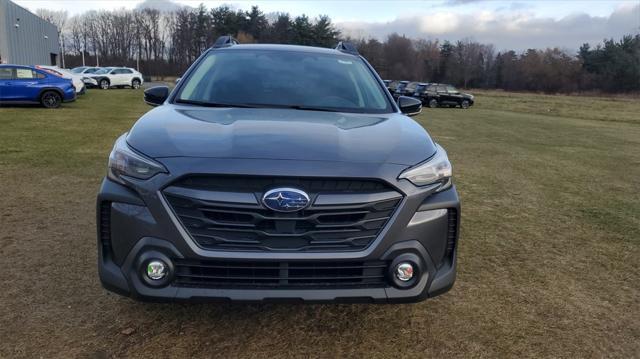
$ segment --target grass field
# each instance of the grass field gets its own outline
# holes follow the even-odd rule
[[[143,304],[103,291],[96,275],[95,197],[113,141],[149,108],[142,101],[142,91],[127,90],[93,91],[58,110],[4,107],[0,113],[0,358],[105,357],[363,357],[640,357],[640,100],[532,95],[491,92],[477,94],[477,105],[470,109],[425,109],[417,119],[449,152],[463,206],[458,279],[451,292],[426,302],[410,305],[293,305]]]

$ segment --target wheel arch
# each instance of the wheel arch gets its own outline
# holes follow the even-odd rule
[[[64,100],[64,93],[60,88],[54,87],[46,87],[42,89],[41,89],[38,94],[38,101],[40,101],[43,94],[48,91],[52,91],[56,92],[60,95],[62,100]]]

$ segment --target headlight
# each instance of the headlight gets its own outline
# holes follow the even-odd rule
[[[425,162],[407,170],[401,174],[400,173],[399,179],[407,179],[415,185],[418,186],[424,186],[436,184],[441,184],[437,191],[441,191],[450,187],[451,185],[452,167],[446,152],[441,146],[436,144],[436,153],[430,159]]]
[[[124,176],[140,179],[148,179],[159,173],[168,173],[168,171],[160,164],[135,152],[129,148],[126,142],[126,134],[123,134],[116,142],[109,156],[108,169],[108,178],[120,183],[125,183],[121,177]]]

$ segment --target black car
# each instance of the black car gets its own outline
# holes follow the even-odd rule
[[[224,36],[194,62],[171,92],[166,85],[145,90],[145,101],[157,107],[142,116],[129,131],[116,140],[97,199],[98,269],[102,285],[112,291],[141,300],[185,300],[414,302],[449,291],[455,281],[460,205],[447,154],[418,123],[407,116],[420,113],[420,101],[402,96],[395,102],[374,70],[352,45],[341,43],[335,50],[291,45],[240,44]]]
[[[409,96],[414,97],[420,86],[420,85],[424,83],[418,82],[409,82],[403,90],[402,96]]]
[[[434,83],[424,83],[420,90],[416,90],[413,95],[415,97],[420,99],[424,105],[433,108],[444,106],[455,107],[459,106],[465,110],[474,104],[474,97],[473,95],[461,92],[451,85]]]
[[[403,94],[404,94],[404,90],[405,88],[409,83],[409,81],[401,81],[395,80],[390,83],[387,87],[389,91],[392,95],[396,99]]]

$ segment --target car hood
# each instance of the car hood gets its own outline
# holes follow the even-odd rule
[[[435,145],[424,128],[411,119],[401,114],[356,114],[284,109],[220,108],[206,108],[168,104],[156,108],[144,115],[133,127],[127,137],[128,144],[137,151],[154,158],[171,157],[196,157],[322,161],[388,163],[412,165],[420,162],[435,154]]]

